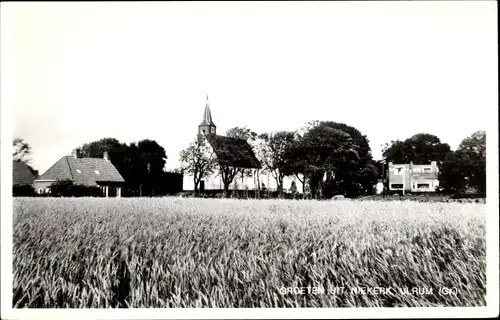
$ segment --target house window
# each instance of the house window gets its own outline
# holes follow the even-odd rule
[[[397,175],[402,175],[403,173],[403,167],[395,167],[394,170],[394,174]]]
[[[391,189],[403,189],[403,184],[391,184]]]
[[[427,183],[419,183],[418,185],[417,183],[417,188],[420,189],[427,189],[429,188],[429,184]]]
[[[431,173],[431,168],[424,168],[424,173]]]

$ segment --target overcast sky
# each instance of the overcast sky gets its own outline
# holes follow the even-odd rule
[[[2,4],[2,20],[8,14],[12,43],[2,42],[2,55],[8,51],[12,60],[14,134],[23,138],[33,147],[32,165],[42,173],[61,157],[79,145],[105,137],[113,137],[128,143],[146,138],[153,139],[165,148],[168,156],[167,168],[178,167],[178,154],[194,137],[201,121],[207,93],[218,134],[234,126],[247,126],[257,132],[300,129],[308,120],[331,120],[352,125],[368,136],[374,157],[380,158],[381,144],[394,139],[404,139],[421,132],[435,134],[455,149],[463,138],[478,130],[487,128],[492,110],[498,107],[496,1],[429,2],[384,2],[193,3],[189,2],[161,3],[28,3]]]

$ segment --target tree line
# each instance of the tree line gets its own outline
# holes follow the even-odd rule
[[[309,193],[312,198],[329,198],[335,195],[343,195],[347,197],[354,197],[373,194],[375,185],[379,179],[383,179],[389,162],[400,164],[413,162],[415,164],[428,164],[432,161],[437,161],[439,169],[440,192],[447,193],[464,192],[470,188],[479,193],[484,193],[486,186],[486,156],[485,131],[479,131],[464,139],[456,151],[452,151],[449,145],[440,141],[437,136],[426,133],[419,133],[403,141],[392,141],[383,146],[383,160],[375,161],[372,156],[368,138],[357,129],[346,124],[330,121],[311,121],[302,128],[294,131],[283,131],[259,134],[246,127],[235,127],[228,130],[225,135],[245,140],[250,144],[262,165],[262,169],[255,171],[258,188],[261,189],[260,174],[268,173],[275,179],[278,191],[284,193],[283,183],[285,177],[295,176],[302,184],[303,193]],[[204,140],[195,138],[188,147],[180,152],[180,159],[182,172],[194,177],[194,190],[198,193],[201,180],[215,174],[222,176],[224,192],[228,192],[229,186],[239,173],[242,176],[250,174],[249,169],[233,168],[230,173],[217,162],[216,156]]]
[[[154,140],[146,139],[128,144],[120,141],[114,138],[108,137],[81,145],[76,148],[80,150],[81,157],[101,158],[104,156],[104,152],[108,152],[108,159],[117,169],[124,179],[125,183],[123,195],[128,196],[147,196],[164,195],[181,191],[182,189],[182,175],[178,172],[174,171],[170,172],[164,170],[167,158],[165,149]],[[24,162],[28,164],[30,161],[29,156],[31,149],[26,141],[17,137],[14,141],[14,146],[13,159]],[[64,181],[57,185],[54,191],[61,189],[61,194],[66,195],[72,190],[77,190],[79,189],[66,181]]]
[[[104,152],[108,152],[109,161],[113,164],[125,180],[126,195],[131,196],[150,196],[167,194],[170,190],[169,179],[166,179],[173,174],[163,170],[167,160],[166,150],[155,141],[150,139],[146,139],[128,144],[120,141],[114,138],[104,138],[99,140],[84,144],[80,147],[82,156],[86,157],[103,158]]]
[[[246,127],[235,127],[228,130],[226,136],[246,140],[250,145],[263,168],[254,171],[259,191],[263,185],[260,180],[261,174],[269,174],[275,179],[278,192],[284,193],[284,177],[295,177],[302,185],[302,192],[307,193],[314,198],[329,198],[335,195],[354,197],[373,194],[375,185],[383,176],[388,162],[399,163],[427,164],[431,161],[437,161],[439,169],[440,192],[452,194],[472,190],[478,193],[486,193],[486,132],[478,131],[463,139],[457,150],[453,151],[447,143],[442,142],[437,136],[426,133],[418,133],[403,141],[399,140],[392,141],[383,146],[382,160],[375,161],[372,156],[368,138],[353,126],[331,121],[310,121],[297,131],[282,131],[259,134]],[[131,196],[145,196],[162,195],[182,190],[182,177],[175,187],[171,182],[177,180],[182,173],[193,177],[195,193],[199,191],[200,181],[212,175],[222,176],[224,192],[229,192],[229,185],[238,177],[251,175],[251,170],[219,164],[211,148],[202,140],[195,138],[188,147],[180,152],[180,169],[168,173],[164,169],[167,159],[166,150],[154,140],[146,139],[128,144],[124,143],[109,137],[80,145],[81,153],[84,157],[103,157],[104,152],[108,152],[108,157],[126,181],[125,194]],[[13,140],[13,160],[29,163],[30,145],[20,137]]]

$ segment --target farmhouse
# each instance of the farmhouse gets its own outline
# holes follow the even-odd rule
[[[21,161],[18,161],[14,160],[13,163],[13,186],[32,186],[34,181],[38,178],[37,174],[34,172],[32,170],[27,164]]]
[[[39,193],[49,193],[51,184],[61,180],[70,180],[75,184],[87,186],[99,186],[103,196],[110,197],[120,197],[123,185],[125,181],[113,164],[109,161],[107,152],[104,152],[104,158],[83,158],[79,149],[74,149],[71,156],[64,156],[51,167],[47,171],[34,181],[35,190]]]
[[[391,162],[388,163],[388,178],[389,190],[393,191],[398,190],[403,190],[406,192],[434,192],[439,185],[438,174],[439,170],[436,161],[431,161],[431,163],[427,165],[416,165],[412,163],[408,164],[394,164]]]

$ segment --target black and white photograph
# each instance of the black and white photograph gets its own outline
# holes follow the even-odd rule
[[[329,318],[494,317],[499,315],[498,278],[498,68],[497,3],[493,1],[367,1],[199,2],[176,1],[168,2],[27,2],[1,3],[1,247],[2,319],[263,318]]]

